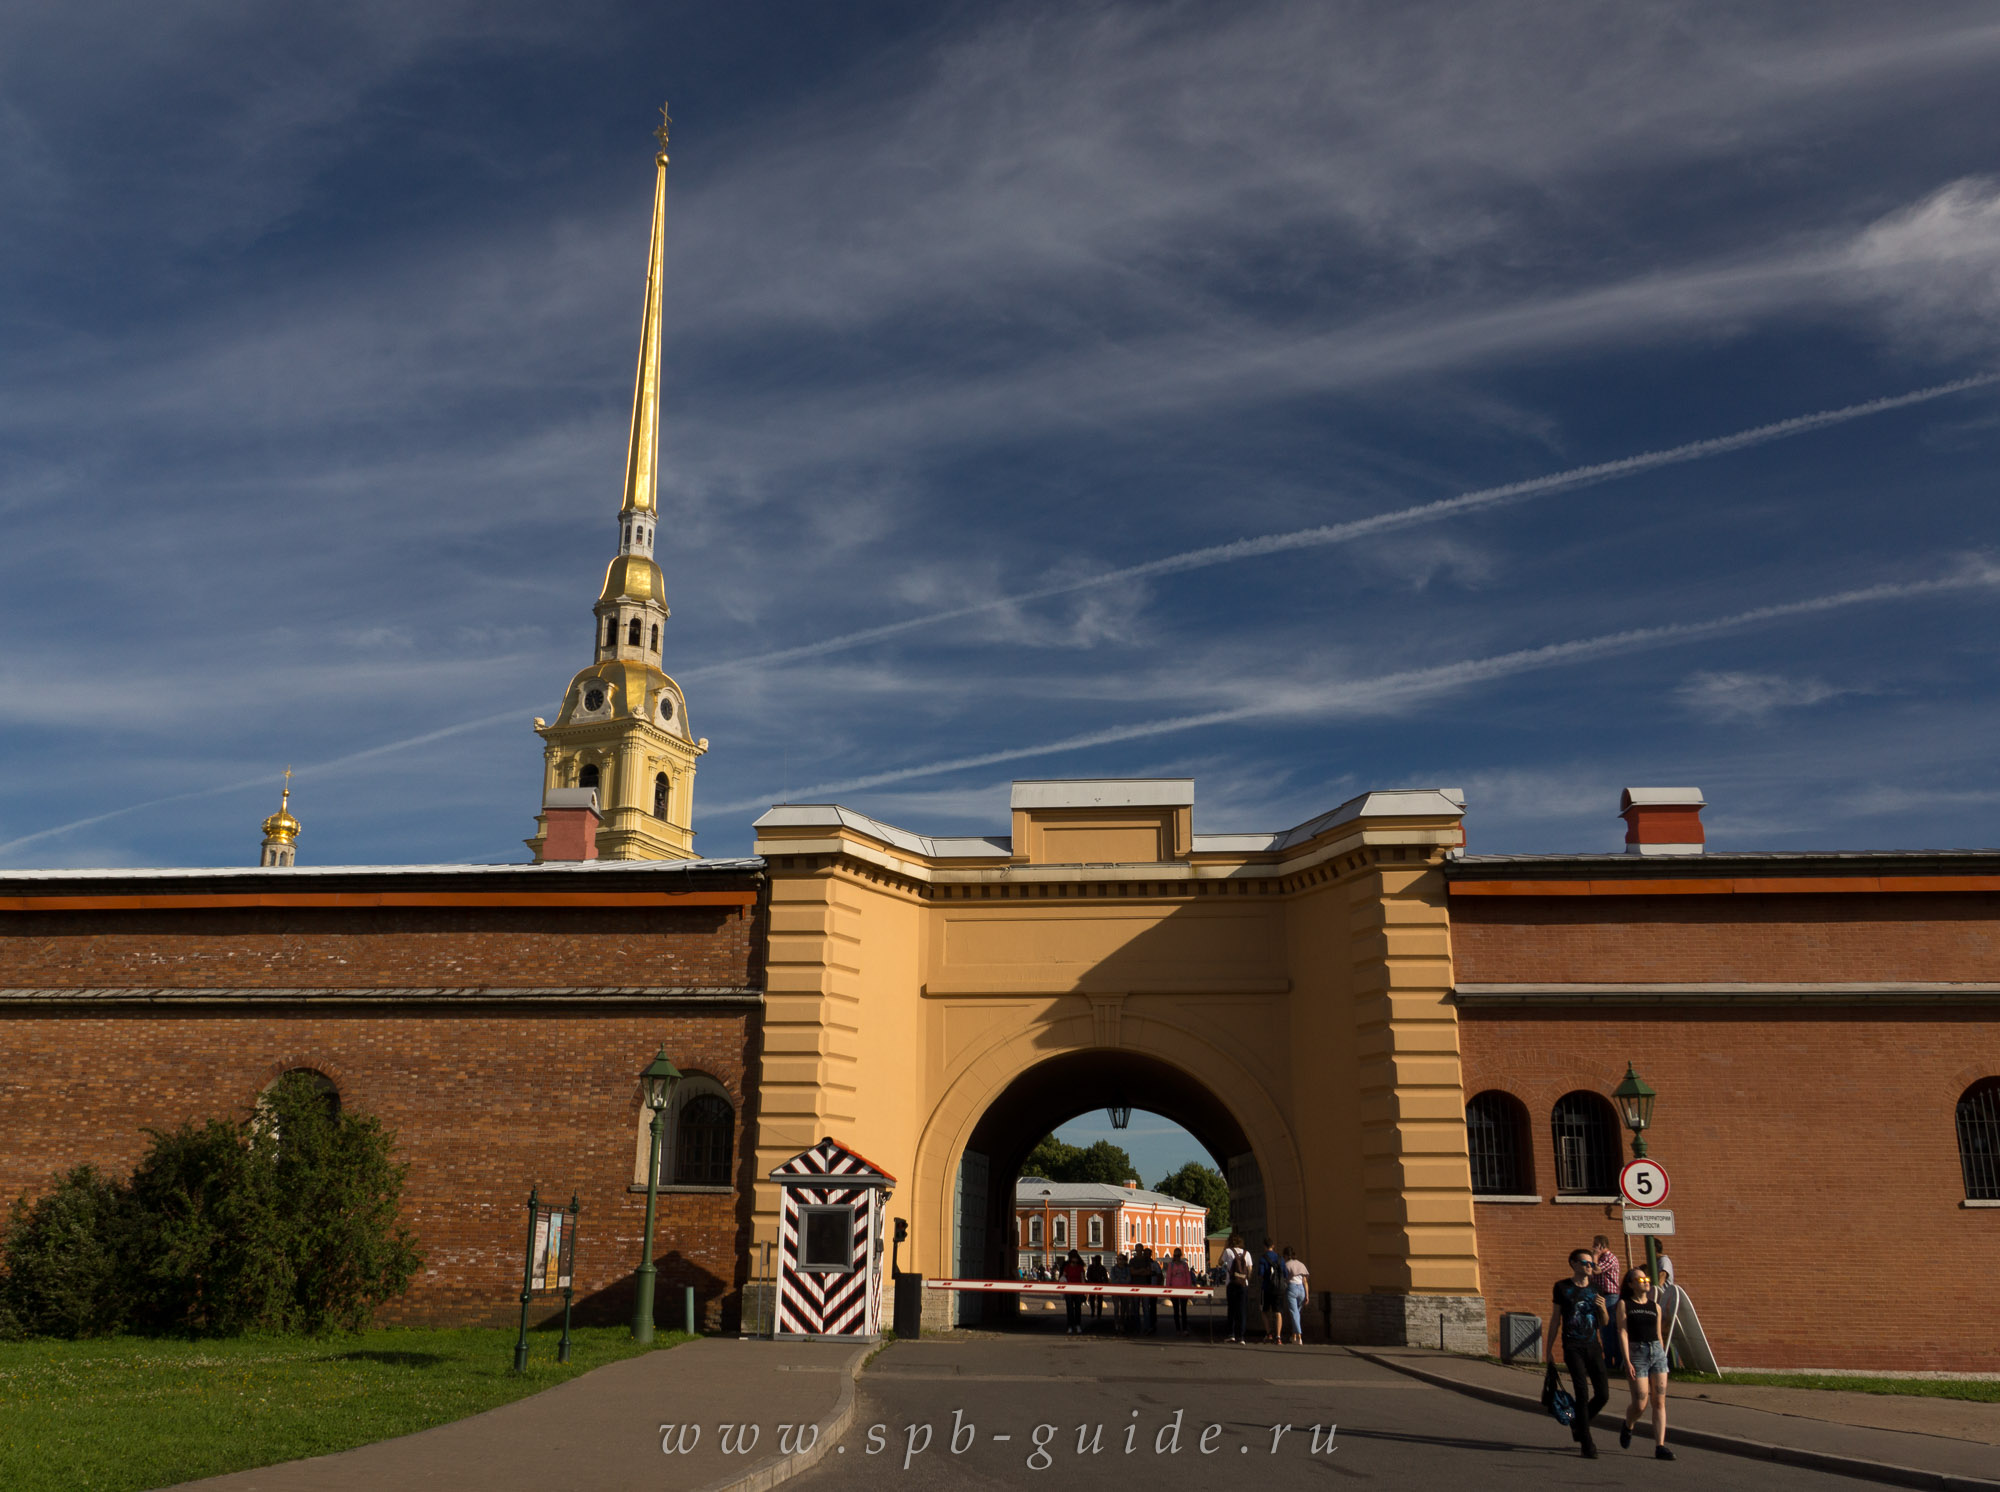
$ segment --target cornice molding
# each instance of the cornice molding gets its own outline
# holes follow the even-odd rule
[[[0,1007],[67,1005],[239,1005],[262,1006],[298,1003],[321,1005],[468,1005],[541,1003],[711,1007],[716,1006],[762,1006],[765,992],[751,987],[657,987],[635,986],[508,987],[288,987],[281,988],[101,986],[97,987],[0,987]]]

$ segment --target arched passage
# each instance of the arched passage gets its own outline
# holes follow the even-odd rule
[[[1096,1107],[1117,1103],[1156,1113],[1188,1129],[1229,1178],[1234,1225],[1261,1233],[1265,1227],[1264,1187],[1255,1144],[1236,1114],[1211,1087],[1187,1069],[1149,1053],[1121,1048],[1083,1048],[1043,1059],[1015,1075],[984,1106],[964,1143],[952,1181],[951,1273],[968,1279],[1012,1277],[1014,1185],[1019,1168],[1037,1141],[1065,1121]],[[964,1296],[960,1320],[968,1320],[981,1310],[1006,1312],[1012,1298]]]

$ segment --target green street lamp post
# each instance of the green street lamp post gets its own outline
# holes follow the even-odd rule
[[[655,1290],[654,1235],[661,1154],[665,1125],[665,1113],[674,1089],[683,1076],[661,1049],[639,1075],[642,1097],[652,1112],[646,1206],[641,1260],[637,1272],[635,1310],[631,1332],[634,1340],[650,1343],[654,1337],[654,1300]]]
[[[1636,1074],[1633,1064],[1628,1061],[1628,1072],[1612,1092],[1624,1123],[1633,1135],[1632,1147],[1635,1160],[1648,1156],[1643,1132],[1650,1127],[1657,1094],[1655,1090]],[[1648,1271],[1656,1290],[1660,1284],[1659,1271],[1660,1246],[1656,1235],[1650,1234],[1645,1236]]]

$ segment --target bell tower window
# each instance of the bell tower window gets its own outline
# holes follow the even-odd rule
[[[656,774],[653,799],[653,816],[664,818],[667,814],[669,779],[665,773]]]
[[[598,788],[600,784],[600,774],[598,766],[594,764],[585,764],[579,772],[578,781],[579,788],[592,789]]]
[[[617,622],[615,617],[606,617],[605,632],[603,646],[608,649],[616,646],[616,632]]]
[[[638,647],[642,640],[642,622],[636,617],[630,620],[628,627],[628,646]]]
[[[660,642],[658,624],[652,624],[651,631],[650,650],[655,653],[659,652]]]

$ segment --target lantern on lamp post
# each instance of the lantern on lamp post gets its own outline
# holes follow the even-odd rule
[[[1650,1128],[1657,1092],[1636,1074],[1633,1064],[1629,1060],[1627,1074],[1613,1090],[1612,1095],[1618,1106],[1622,1120],[1632,1135],[1632,1151],[1635,1159],[1643,1159],[1648,1155],[1643,1132]],[[1656,1291],[1659,1286],[1659,1243],[1656,1235],[1649,1234],[1645,1237],[1648,1272]]]
[[[682,1076],[661,1047],[653,1060],[638,1074],[642,1097],[652,1114],[646,1203],[641,1260],[637,1270],[635,1310],[631,1331],[634,1341],[651,1342],[654,1336],[654,1298],[655,1290],[654,1235],[661,1154],[665,1125],[665,1113],[673,1092]]]

